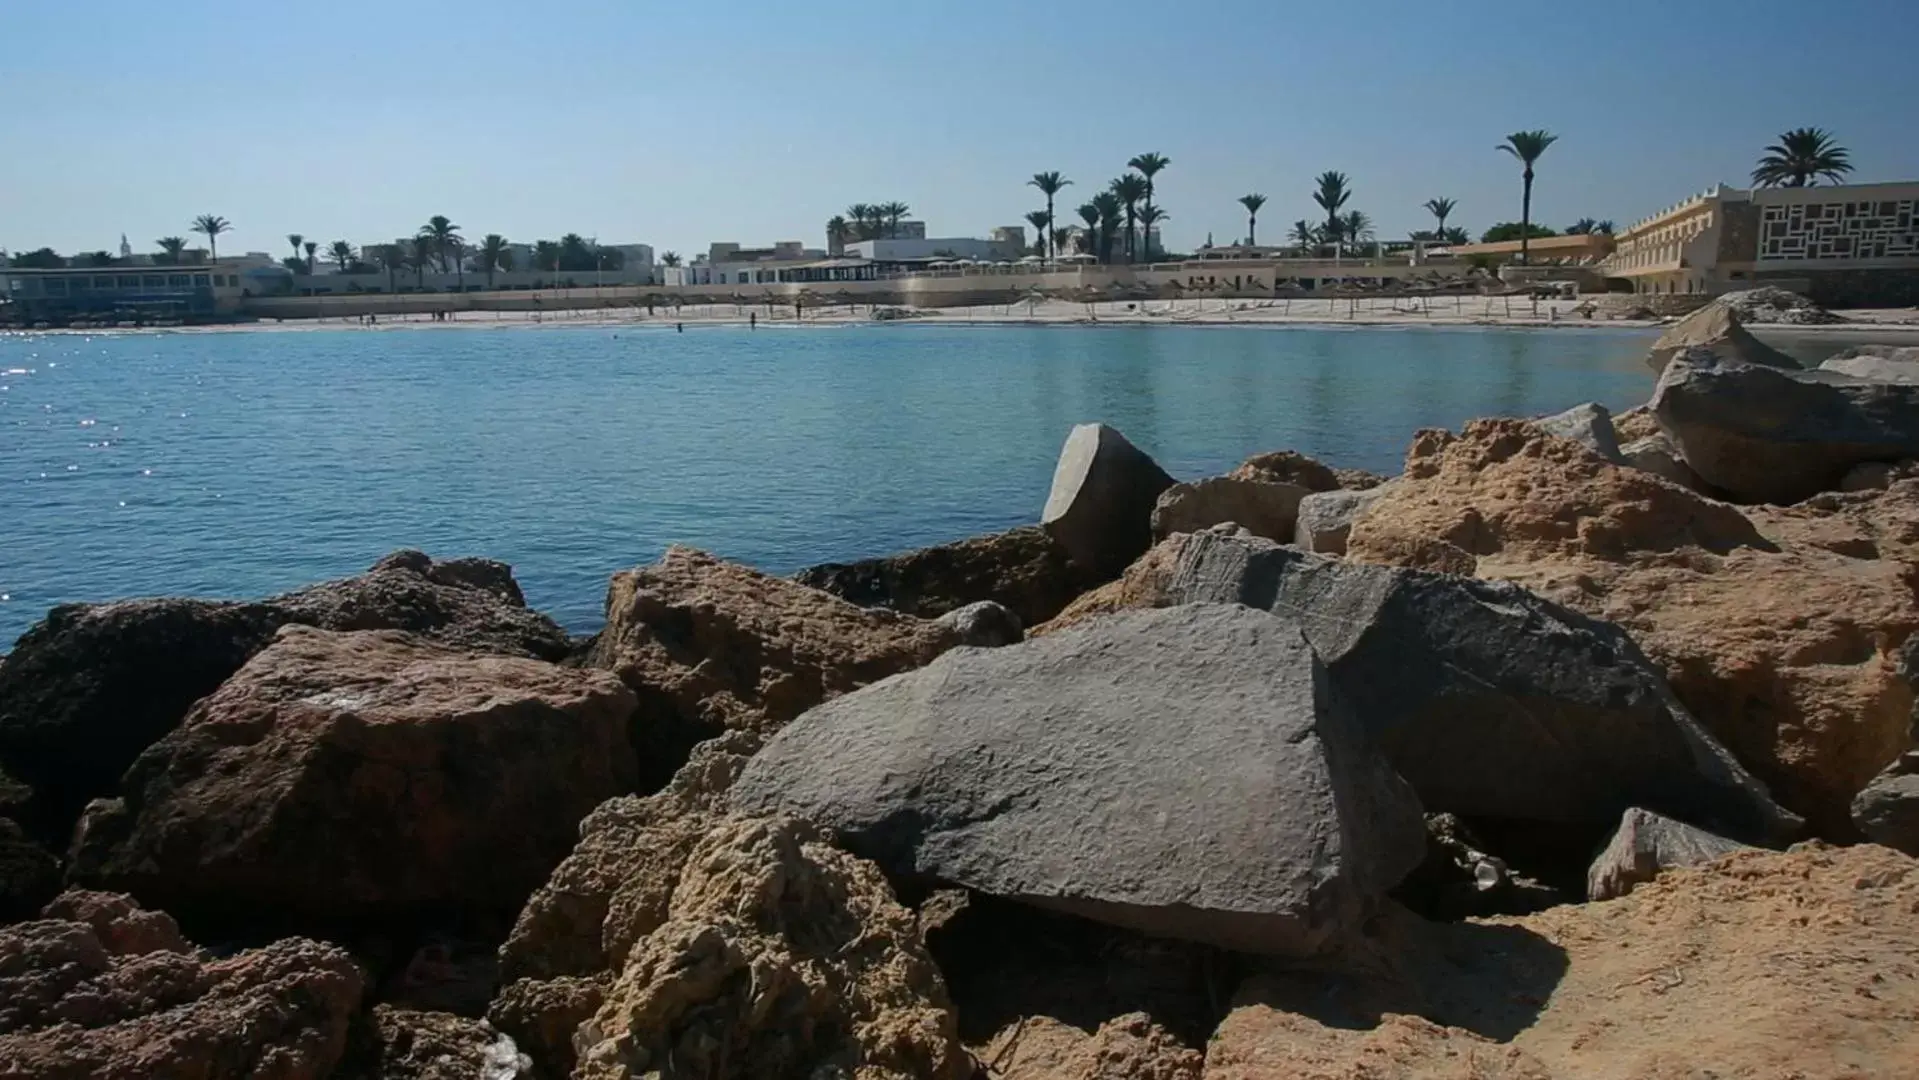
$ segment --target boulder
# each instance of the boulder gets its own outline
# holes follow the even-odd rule
[[[1686,463],[1671,439],[1662,432],[1657,433],[1625,443],[1620,449],[1623,463],[1692,490],[1709,494],[1708,485]]]
[[[71,825],[88,799],[115,792],[120,776],[142,750],[173,728],[194,702],[213,691],[271,639],[285,614],[269,606],[182,599],[150,599],[57,607],[19,639],[12,653],[0,660],[0,765],[34,788],[34,797],[20,812],[21,823],[51,845],[64,845]]]
[[[1761,324],[1825,325],[1845,322],[1844,318],[1834,314],[1806,296],[1774,286],[1761,287],[1722,294],[1714,303],[1727,307],[1746,323]]]
[[[978,647],[999,647],[1018,643],[1024,638],[1023,628],[1018,616],[1002,605],[992,601],[980,601],[954,610],[938,617],[935,622],[951,631],[959,644]]]
[[[1694,348],[1704,347],[1723,359],[1783,370],[1797,370],[1802,366],[1790,357],[1760,341],[1744,328],[1738,314],[1722,301],[1707,305],[1669,328],[1653,345],[1648,355],[1648,363],[1655,373],[1662,373],[1673,358]]]
[[[825,564],[804,570],[793,577],[800,584],[822,590],[862,607],[880,607],[923,618],[934,618],[978,601],[996,601],[1014,612],[1024,625],[1036,625],[1053,617],[1073,598],[1104,580],[1070,560],[1063,546],[1039,526],[1028,526],[890,556],[845,564]]]
[[[507,564],[481,558],[462,558],[437,562],[419,551],[401,550],[379,560],[365,574],[313,586],[266,600],[266,604],[286,612],[286,621],[333,630],[402,630],[445,646],[473,652],[530,657],[556,662],[568,658],[574,646],[562,628],[543,614],[529,610]]]
[[[625,796],[603,802],[580,824],[578,844],[527,902],[500,953],[503,986],[488,1011],[489,1021],[515,1039],[548,1077],[568,1077],[574,1065],[573,1032],[598,1009],[636,942],[665,924],[683,866],[696,844],[716,827],[724,811],[724,794],[761,741],[750,732],[738,731],[699,745],[666,787],[647,797]]]
[[[577,1080],[638,1080],[647,1076],[758,1077],[858,1076],[884,1080],[956,1080],[971,1073],[941,976],[921,943],[913,914],[898,904],[878,869],[833,847],[812,827],[793,819],[723,820],[690,851],[663,922],[635,944],[599,1008],[575,1033]]]
[[[615,574],[609,586],[605,626],[587,659],[590,665],[612,671],[639,695],[645,714],[662,728],[677,753],[667,754],[642,776],[649,788],[665,781],[693,744],[731,729],[768,733],[826,699],[927,662],[958,641],[953,631],[934,622],[885,610],[861,608],[830,594],[676,545],[652,565]]]
[[[1475,816],[1557,822],[1612,822],[1630,806],[1651,806],[1757,838],[1787,838],[1802,824],[1783,811],[1671,693],[1662,674],[1621,629],[1506,583],[1329,559],[1255,539],[1206,533],[1179,537],[1159,603],[1236,602],[1271,612],[1298,624],[1360,722],[1429,810]]]
[[[1550,434],[1575,441],[1613,463],[1624,463],[1618,438],[1613,425],[1610,411],[1598,403],[1588,401],[1557,414],[1537,419],[1533,422]]]
[[[1072,560],[1104,578],[1115,576],[1151,545],[1151,521],[1158,496],[1175,482],[1152,458],[1132,445],[1119,431],[1103,424],[1075,425],[1063,445],[1040,524],[1065,548]]]
[[[1232,479],[1293,485],[1311,492],[1328,492],[1350,486],[1357,487],[1372,486],[1363,481],[1373,475],[1360,470],[1349,470],[1353,484],[1343,482],[1340,473],[1305,455],[1292,451],[1275,451],[1252,456],[1227,475]]]
[[[520,1080],[533,1076],[531,1061],[519,1051],[513,1040],[482,1021],[440,1012],[412,1010],[381,1004],[373,1007],[350,1034],[347,1054],[333,1080]]]
[[[508,918],[572,846],[577,824],[601,800],[631,790],[636,776],[633,694],[605,673],[564,669],[536,660],[455,652],[394,631],[333,632],[291,625],[128,769],[124,799],[94,804],[80,825],[71,878],[127,891],[196,924],[322,931],[457,914],[481,923]]]
[[[1673,819],[1635,807],[1625,813],[1612,839],[1592,864],[1588,873],[1588,899],[1596,902],[1628,895],[1634,887],[1656,879],[1661,873],[1674,868],[1697,866],[1750,847]]]
[[[1661,433],[1657,420],[1647,405],[1640,405],[1613,415],[1612,422],[1617,440],[1623,445],[1641,439]]]
[[[1331,555],[1344,554],[1353,521],[1388,489],[1389,484],[1361,490],[1344,490],[1310,494],[1300,500],[1297,510],[1295,531],[1291,542],[1302,550]]]
[[[365,976],[344,950],[309,940],[290,939],[216,958],[194,951],[163,914],[142,912],[122,898],[79,897],[71,905],[56,900],[43,919],[0,928],[0,1076],[82,1080],[326,1080],[346,1049],[349,1021],[360,1005]]]
[[[1860,832],[1873,841],[1914,856],[1919,856],[1919,750],[1909,750],[1879,774],[1859,792],[1852,802],[1852,817]]]
[[[31,918],[61,890],[62,870],[59,859],[36,843],[11,819],[0,816],[0,924]]]
[[[57,607],[26,633],[0,665],[0,763],[36,790],[36,799],[19,821],[47,843],[64,846],[74,820],[89,799],[114,794],[121,775],[140,752],[175,726],[194,702],[209,694],[269,641],[281,624],[300,623],[336,630],[403,629],[451,647],[560,660],[570,648],[565,632],[545,616],[528,610],[506,564],[476,558],[434,562],[420,552],[402,551],[383,559],[362,576],[322,584],[255,604],[164,598]]]
[[[1874,774],[1911,745],[1914,687],[1901,672],[1900,650],[1919,626],[1919,532],[1919,485],[1901,482],[1882,492],[1822,496],[1793,508],[1735,507],[1605,460],[1516,421],[1475,421],[1461,434],[1421,432],[1408,454],[1406,474],[1355,524],[1348,559],[1418,566],[1419,543],[1446,544],[1469,552],[1479,576],[1515,582],[1542,596],[1622,626],[1661,668],[1679,699],[1789,808],[1808,817],[1823,836],[1854,838],[1849,802]]]
[[[1919,457],[1919,385],[1874,381],[1829,371],[1789,372],[1725,360],[1712,352],[1694,348],[1673,359],[1660,379],[1651,406],[1687,463],[1704,481],[1742,501],[1789,503],[1838,488],[1847,471],[1858,463]]]
[[[1883,848],[1806,845],[1786,854],[1747,850],[1697,868],[1674,869],[1616,901],[1562,905],[1528,916],[1440,924],[1389,914],[1341,969],[1255,973],[1244,980],[1207,1047],[1208,1080],[1265,1080],[1270,1077],[1486,1080],[1648,1080],[1652,1078],[1901,1076],[1919,1059],[1919,1028],[1909,1020],[1919,1001],[1919,863]]]
[[[928,666],[820,706],[778,734],[749,762],[730,794],[736,811],[792,814],[830,827],[848,847],[900,875],[931,878],[1162,936],[1270,953],[1311,954],[1357,926],[1373,902],[1422,858],[1424,834],[1413,794],[1370,746],[1298,629],[1281,619],[1230,604],[1115,615],[1007,649],[954,651]]]
[[[1919,346],[1904,347],[1866,345],[1852,347],[1822,362],[1818,369],[1874,380],[1908,384],[1919,383]]]
[[[1156,541],[1174,533],[1199,531],[1226,522],[1239,524],[1252,533],[1284,543],[1292,540],[1298,507],[1309,491],[1299,485],[1222,477],[1214,477],[1173,485],[1160,494],[1151,516],[1152,535]]]

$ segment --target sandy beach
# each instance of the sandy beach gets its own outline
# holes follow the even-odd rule
[[[1142,325],[1372,327],[1512,327],[1573,330],[1655,328],[1677,321],[1674,317],[1655,319],[1584,318],[1578,311],[1588,300],[1561,299],[1532,301],[1522,297],[1443,296],[1306,299],[1192,299],[1085,303],[1053,300],[959,307],[879,310],[901,316],[877,319],[873,305],[836,305],[806,308],[798,317],[791,306],[708,304],[658,308],[650,315],[642,308],[620,307],[534,312],[458,311],[439,321],[426,314],[385,316],[370,324],[357,317],[257,321],[230,325],[129,330],[78,329],[29,332],[87,334],[139,332],[206,333],[354,329],[383,330],[514,328],[545,326],[612,326],[659,329],[754,325],[771,328],[826,327],[904,323],[948,325],[1034,325],[1057,326]],[[1767,325],[1762,331],[1819,334],[1868,332],[1875,336],[1919,337],[1919,308],[1838,311],[1845,322],[1826,325]]]

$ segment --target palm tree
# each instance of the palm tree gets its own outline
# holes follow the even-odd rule
[[[173,236],[160,239],[154,242],[161,249],[161,253],[167,265],[177,265],[181,262],[187,242],[184,238]]]
[[[423,280],[424,270],[435,261],[436,250],[432,236],[428,233],[422,232],[413,239],[409,262],[416,275],[416,288],[423,288]]]
[[[442,273],[448,272],[449,266],[448,254],[457,252],[461,239],[456,225],[443,215],[433,215],[421,229],[421,235],[430,238],[432,250],[439,264]]]
[[[1038,255],[1045,256],[1047,249],[1047,239],[1051,226],[1051,216],[1047,210],[1036,210],[1029,212],[1025,215],[1025,220],[1034,227],[1036,239],[1034,246]]]
[[[1557,136],[1541,129],[1512,133],[1498,148],[1519,160],[1523,165],[1523,183],[1520,263],[1529,264],[1530,203],[1534,177],[1534,163],[1557,140]]]
[[[318,247],[318,243],[313,241],[305,241],[303,247],[306,255],[307,273],[310,277],[314,272],[314,263],[315,257]]]
[[[1597,223],[1595,219],[1586,217],[1565,228],[1564,235],[1583,235],[1590,234],[1595,231]]]
[[[1317,248],[1320,242],[1320,235],[1313,226],[1303,219],[1296,221],[1289,238],[1299,249],[1302,256]]]
[[[839,215],[834,215],[827,223],[827,230],[830,247],[842,250],[850,231],[846,217]]]
[[[1595,223],[1593,230],[1596,233],[1608,235],[1612,235],[1615,227],[1613,221],[1609,219],[1603,219]]]
[[[1072,229],[1065,227],[1053,227],[1049,233],[1049,250],[1055,252],[1072,238]]]
[[[569,233],[562,236],[559,242],[557,270],[581,272],[593,267],[593,259],[588,242],[578,233]]]
[[[1145,198],[1149,189],[1148,182],[1141,174],[1127,173],[1109,182],[1109,192],[1115,196],[1123,206],[1126,225],[1125,242],[1126,262],[1134,262],[1136,257],[1135,228],[1140,202]]]
[[[1151,261],[1155,226],[1169,219],[1169,214],[1157,205],[1148,204],[1142,207],[1138,216],[1142,247],[1147,261]]]
[[[1156,152],[1148,152],[1136,156],[1128,161],[1128,167],[1140,173],[1146,179],[1146,186],[1142,201],[1144,209],[1154,207],[1156,175],[1170,164],[1170,159]],[[1144,260],[1150,262],[1152,258],[1150,232],[1142,241],[1144,248]]]
[[[1848,150],[1836,144],[1830,132],[1817,128],[1801,128],[1785,132],[1779,138],[1779,142],[1766,148],[1751,176],[1753,183],[1761,187],[1796,187],[1813,186],[1822,178],[1838,184],[1852,169]]]
[[[206,235],[209,242],[209,260],[217,263],[217,235],[231,231],[231,223],[223,217],[209,214],[203,214],[193,220],[192,231]]]
[[[340,273],[346,273],[354,258],[354,250],[351,244],[343,240],[335,240],[328,249],[330,259],[335,262]]]
[[[287,239],[293,251],[293,258],[297,263],[301,258],[304,239],[302,234],[295,233],[287,235]]]
[[[897,237],[901,221],[910,211],[909,206],[903,202],[893,201],[874,207],[876,219],[885,218],[887,235]]]
[[[668,250],[662,253],[660,258],[662,266],[671,267],[679,267],[682,261],[681,256],[676,252]]]
[[[1047,201],[1046,214],[1049,221],[1053,220],[1055,196],[1066,186],[1070,186],[1073,182],[1066,179],[1057,171],[1048,171],[1036,174],[1028,181],[1028,185],[1037,187],[1045,196]],[[1055,261],[1058,255],[1057,244],[1053,243],[1046,254]]]
[[[398,244],[381,245],[378,251],[378,260],[386,271],[388,278],[388,293],[393,293],[397,291],[395,276],[396,271],[404,267],[407,262],[404,249]]]
[[[1099,207],[1095,201],[1081,204],[1076,211],[1084,223],[1084,227],[1080,235],[1080,253],[1097,256],[1097,246],[1098,228],[1101,219]]]
[[[1114,235],[1129,212],[1129,208],[1114,191],[1108,190],[1097,194],[1091,202],[1097,211],[1099,234],[1096,254],[1102,263],[1111,263]]]
[[[1257,214],[1267,201],[1266,195],[1256,193],[1252,193],[1240,197],[1238,201],[1248,212],[1248,233],[1247,246],[1256,247],[1256,222]]]
[[[1313,196],[1315,202],[1327,215],[1326,223],[1327,237],[1337,248],[1342,230],[1339,213],[1351,196],[1348,179],[1343,172],[1327,171],[1319,176],[1316,181],[1318,189]]]
[[[479,253],[480,260],[487,277],[487,288],[493,288],[495,271],[501,266],[503,257],[507,251],[507,242],[504,237],[498,234],[489,234],[483,238]]]
[[[1432,235],[1435,241],[1445,243],[1446,231],[1446,221],[1456,206],[1455,200],[1449,197],[1439,197],[1427,200],[1424,204],[1424,208],[1434,215],[1437,220],[1437,225]]]
[[[874,238],[874,233],[870,230],[868,222],[873,218],[873,207],[866,203],[855,203],[848,206],[845,211],[845,217],[853,222],[856,239],[865,240]]]
[[[1361,211],[1356,210],[1346,213],[1340,220],[1340,232],[1342,237],[1352,245],[1355,254],[1360,253],[1360,245],[1373,238],[1373,228],[1370,219]]]

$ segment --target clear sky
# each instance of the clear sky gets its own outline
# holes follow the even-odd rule
[[[547,0],[322,0],[301,4],[219,0],[0,0],[0,247],[115,248],[123,231],[139,251],[205,212],[232,219],[222,249],[283,252],[287,232],[357,244],[411,233],[432,213],[451,216],[470,238],[496,231],[521,242],[568,232],[692,253],[714,240],[823,242],[823,221],[852,202],[904,200],[934,235],[979,235],[1044,204],[1025,180],[1049,168],[1072,177],[1061,219],[1141,151],[1161,151],[1173,161],[1158,182],[1168,244],[1178,250],[1242,235],[1238,195],[1265,192],[1261,238],[1278,240],[1294,219],[1315,216],[1310,180],[1326,168],[1345,171],[1382,237],[1431,224],[1419,204],[1436,195],[1459,200],[1453,222],[1474,231],[1518,216],[1519,167],[1493,147],[1510,131],[1546,127],[1562,137],[1539,164],[1534,219],[1559,227],[1584,215],[1625,224],[1717,182],[1743,183],[1760,148],[1790,126],[1827,126],[1852,150],[1857,181],[1919,179],[1919,0],[1605,0],[1593,3],[1487,0],[1105,0]]]

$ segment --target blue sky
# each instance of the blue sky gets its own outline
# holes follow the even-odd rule
[[[855,201],[905,200],[935,235],[978,235],[1044,204],[1024,180],[1046,168],[1074,178],[1061,218],[1143,150],[1173,159],[1159,186],[1173,248],[1242,233],[1238,195],[1265,192],[1261,237],[1277,240],[1294,219],[1313,216],[1311,177],[1333,167],[1353,178],[1354,201],[1390,237],[1430,223],[1419,204],[1441,194],[1459,200],[1453,221],[1474,230],[1518,216],[1518,166],[1492,148],[1509,131],[1542,126],[1562,135],[1540,164],[1534,217],[1559,227],[1584,215],[1626,223],[1716,182],[1742,183],[1758,150],[1789,126],[1828,126],[1852,149],[1858,181],[1919,178],[1919,3],[1914,0],[1623,0],[1586,4],[1469,0],[1298,2],[1283,0],[892,0],[679,0],[464,0],[336,0],[292,6],[221,0],[9,0],[0,11],[0,247],[112,248],[123,231],[140,251],[207,211],[233,220],[223,249],[282,251],[286,232],[359,243],[413,232],[430,214],[447,213],[467,232],[528,240],[569,232],[693,253],[713,240],[822,242],[824,219]]]

